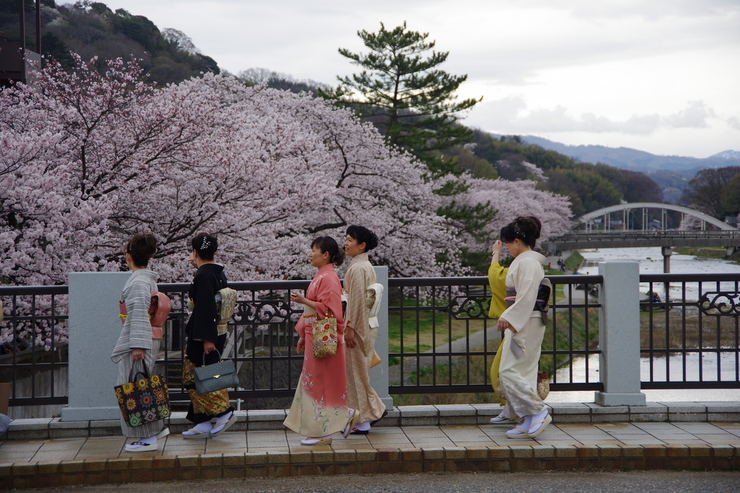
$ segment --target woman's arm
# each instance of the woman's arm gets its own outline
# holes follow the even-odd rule
[[[218,312],[215,297],[219,285],[216,277],[207,272],[197,272],[194,280],[195,294],[193,314],[193,339],[204,341],[204,350],[209,353],[206,343],[213,344],[218,338],[218,332],[217,328],[218,320]]]
[[[129,348],[135,352],[133,359],[135,360],[143,358],[144,350],[152,348],[152,331],[149,319],[148,312],[151,302],[151,291],[149,282],[134,282],[125,301],[126,305],[127,316],[126,321],[129,325]]]
[[[352,348],[356,346],[358,342],[356,339],[363,339],[367,324],[367,309],[365,305],[365,293],[367,288],[363,272],[357,268],[350,267],[347,272],[344,282],[344,287],[347,294],[347,302],[345,328],[345,342],[348,347]]]

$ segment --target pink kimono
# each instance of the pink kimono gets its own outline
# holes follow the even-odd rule
[[[292,405],[284,422],[286,427],[306,437],[320,437],[343,431],[350,418],[350,409],[347,405],[344,333],[341,298],[342,289],[333,264],[328,264],[317,272],[306,293],[306,298],[316,302],[316,315],[310,309],[305,312],[295,327],[296,332],[305,339],[304,363]],[[318,360],[313,357],[313,343],[311,331],[311,325],[317,315],[320,319],[326,316],[327,308],[337,320],[337,328],[339,335],[339,342],[336,355]]]

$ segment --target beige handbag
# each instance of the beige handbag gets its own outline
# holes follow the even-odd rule
[[[328,309],[325,318],[316,320],[312,325],[312,329],[313,357],[317,359],[327,358],[336,354],[338,341],[337,320]]]
[[[382,361],[379,356],[375,350],[373,350],[372,358],[370,366],[370,368],[372,368],[376,366],[382,362]]]
[[[550,388],[549,380],[549,376],[547,372],[538,372],[537,387],[537,394],[540,399],[545,400],[549,394]]]

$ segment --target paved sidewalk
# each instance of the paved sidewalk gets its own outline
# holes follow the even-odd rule
[[[505,433],[510,427],[486,424],[494,408],[479,416],[478,424],[424,424],[399,426],[403,410],[390,413],[386,426],[378,426],[365,436],[352,436],[343,440],[338,433],[330,445],[307,447],[300,444],[300,436],[284,429],[259,429],[255,420],[251,429],[230,431],[215,439],[185,440],[176,430],[185,426],[173,419],[173,434],[161,441],[158,451],[132,454],[123,450],[127,439],[120,436],[88,436],[46,439],[10,439],[0,442],[0,488],[26,488],[65,485],[205,479],[414,472],[503,471],[662,469],[735,470],[740,469],[740,422],[681,421],[574,423],[556,421],[534,440],[514,440],[506,438]],[[249,426],[250,420],[245,411],[240,425]],[[266,428],[280,422],[272,418]]]

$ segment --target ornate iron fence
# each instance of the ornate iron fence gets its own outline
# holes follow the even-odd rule
[[[389,394],[490,392],[489,369],[501,338],[492,321],[487,317],[490,294],[486,277],[431,279],[389,279]],[[646,389],[677,388],[740,388],[739,330],[740,278],[737,274],[657,274],[639,276],[644,297],[641,303],[641,325],[642,387]],[[251,408],[261,398],[259,407],[281,407],[293,395],[304,356],[295,352],[296,335],[293,327],[301,313],[289,301],[292,290],[305,291],[309,281],[234,282],[230,284],[240,293],[225,357],[233,359],[239,367],[242,386],[230,393],[233,399],[244,399]],[[0,382],[14,382],[10,406],[58,406],[67,403],[67,286],[20,287],[2,286],[0,292],[5,318],[0,324],[2,351],[0,355]],[[550,276],[553,288],[549,318],[540,365],[551,374],[551,390],[603,390],[598,374],[598,331],[600,308],[597,298],[602,276]],[[188,284],[162,284],[159,288],[171,296],[174,307],[167,325],[157,370],[167,373],[173,401],[186,401],[188,396],[180,384],[183,357],[186,296]]]
[[[14,406],[34,405],[41,406],[58,406],[67,403],[67,373],[68,361],[67,332],[67,286],[12,287],[0,286],[0,301],[3,307],[3,320],[0,324],[0,382],[13,382],[10,404]]]
[[[699,388],[740,388],[740,275],[724,273],[687,275],[683,274],[656,274],[640,276],[641,289],[646,294],[641,302],[641,387],[646,389]]]
[[[502,336],[496,329],[494,321],[488,318],[490,291],[487,277],[389,279],[389,334],[390,394],[473,392],[491,392],[489,370]],[[602,281],[601,276],[549,276],[553,285],[548,323],[540,363],[541,369],[551,373],[551,390],[599,390],[603,388],[596,373],[589,368],[589,355],[599,355],[598,342],[598,286]],[[585,371],[578,365],[579,359],[585,359]]]

